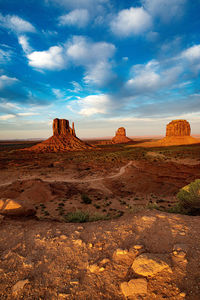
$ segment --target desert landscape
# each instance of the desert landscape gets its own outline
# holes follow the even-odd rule
[[[0,300],[200,300],[200,68],[200,1],[176,0],[0,0]]]
[[[163,141],[127,140],[125,130],[119,129],[119,144],[112,140],[104,143],[82,141],[76,137],[74,125],[70,128],[68,120],[54,119],[53,124],[53,136],[44,142],[0,142],[0,194],[1,234],[0,291],[1,299],[165,299],[199,299],[199,260],[200,254],[199,231],[199,209],[184,213],[176,209],[178,191],[200,177],[200,140],[192,138],[193,144],[176,145],[176,141],[181,139],[187,142],[190,137],[190,125],[184,120],[173,121],[174,129],[169,133],[168,125],[166,136],[174,137],[175,145],[161,145]]]

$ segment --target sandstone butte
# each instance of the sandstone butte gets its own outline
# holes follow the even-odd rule
[[[184,145],[200,143],[200,141],[199,140],[195,138],[190,136],[191,132],[191,128],[189,122],[185,120],[174,120],[167,124],[166,129],[166,135],[163,139],[153,142],[148,142],[137,144],[136,147],[141,147],[139,146],[146,147],[158,147],[167,146],[180,145]]]
[[[126,131],[124,127],[120,127],[116,132],[115,138],[114,136],[111,141],[111,142],[115,144],[120,143],[127,143],[133,140],[131,140],[131,139],[126,136]]]
[[[95,148],[89,144],[86,143],[79,139],[76,135],[74,125],[74,121],[72,124],[72,129],[69,125],[69,121],[64,119],[59,119],[57,118],[53,120],[53,136],[46,140],[32,147],[24,149],[26,150],[38,152],[57,152],[72,151],[90,149]]]

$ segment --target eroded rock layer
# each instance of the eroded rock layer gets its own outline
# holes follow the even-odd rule
[[[111,141],[113,142],[111,143],[126,143],[131,141],[131,139],[127,137],[126,136],[126,131],[124,127],[120,127],[116,132],[115,138],[114,136]]]
[[[53,121],[53,136],[46,140],[30,148],[24,149],[27,150],[41,152],[53,152],[68,151],[72,151],[90,149],[94,147],[84,142],[78,138],[76,136],[74,125],[74,123],[72,123],[72,128],[70,127],[69,122],[68,120],[55,118]]]
[[[191,130],[189,122],[188,122],[185,120],[172,120],[166,127],[166,136],[190,136]]]

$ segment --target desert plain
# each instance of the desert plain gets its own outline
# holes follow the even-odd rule
[[[185,145],[147,147],[139,146],[143,142],[157,142],[152,139],[138,138],[123,144],[104,143],[96,140],[84,141],[93,146],[81,151],[38,152],[28,150],[39,142],[30,141],[1,141],[0,146],[0,188],[1,208],[4,212],[0,217],[0,299],[158,299],[199,299],[200,291],[200,215],[191,216],[174,213],[173,208],[177,201],[176,195],[181,188],[200,177],[200,143]]]

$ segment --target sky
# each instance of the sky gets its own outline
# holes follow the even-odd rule
[[[52,119],[57,118],[63,118],[75,123],[76,132],[79,137],[86,138],[113,136],[118,127],[125,126],[128,136],[165,135],[165,125],[174,119],[185,119],[190,122],[193,135],[200,133],[200,0],[83,0],[0,0],[0,139],[46,138],[52,135]]]

